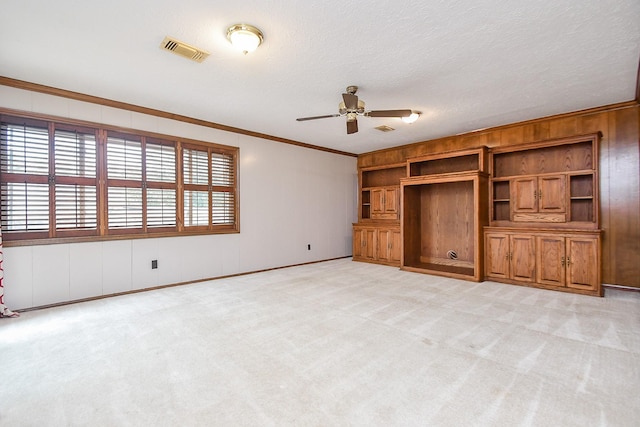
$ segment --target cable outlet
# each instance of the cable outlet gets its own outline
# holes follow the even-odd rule
[[[151,268],[153,269],[157,269],[158,267],[158,260],[152,260],[151,263]]]

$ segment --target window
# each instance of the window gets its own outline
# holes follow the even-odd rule
[[[207,228],[231,226],[235,223],[235,179],[235,163],[233,154],[219,152],[201,147],[184,146],[183,155],[184,185],[184,227],[200,227]]]
[[[237,148],[195,141],[184,141],[132,132],[128,132],[28,118],[0,115],[0,168],[1,220],[5,241],[84,237],[89,239],[117,235],[160,235],[238,232],[237,179]]]

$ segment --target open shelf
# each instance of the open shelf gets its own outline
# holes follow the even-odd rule
[[[406,176],[406,166],[402,164],[391,167],[373,169],[362,170],[361,175],[361,187],[363,188],[399,185],[399,181]]]
[[[367,219],[371,218],[371,211],[370,194],[370,190],[366,189],[368,190],[363,190],[361,193],[361,215],[363,219]]]
[[[583,174],[569,175],[570,216],[570,220],[576,222],[590,222],[594,221],[594,176],[592,172]]]
[[[571,199],[570,206],[570,217],[571,221],[578,222],[590,222],[594,221],[594,207],[592,198],[584,199]]]
[[[492,204],[493,211],[491,220],[496,221],[508,221],[510,218],[510,191],[509,180],[503,181],[493,181],[492,185],[493,205]]]
[[[493,178],[538,174],[556,173],[589,170],[593,170],[593,141],[584,141],[565,145],[558,145],[544,146],[523,150],[504,152],[493,152]]]
[[[483,248],[479,247],[481,227],[487,222],[486,196],[486,177],[478,172],[458,176],[448,175],[419,180],[407,179],[402,182],[403,200],[402,212],[403,252],[402,268],[407,270],[462,278],[479,281],[482,275],[479,258]],[[485,209],[478,209],[479,203],[483,198]]]
[[[464,150],[456,152],[434,154],[408,159],[408,177],[414,177],[453,173],[480,171],[486,171],[486,165],[487,151],[486,146],[474,149]]]

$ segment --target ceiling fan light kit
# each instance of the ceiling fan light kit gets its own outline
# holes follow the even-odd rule
[[[233,46],[244,53],[245,55],[249,52],[253,52],[264,40],[264,35],[257,27],[247,24],[235,24],[228,28],[226,37]]]
[[[401,118],[403,122],[410,124],[415,122],[419,117],[421,113],[422,112],[416,111],[412,111],[412,112],[409,116]]]
[[[420,113],[410,109],[392,110],[383,110],[365,111],[365,105],[364,101],[359,100],[356,94],[358,87],[351,85],[346,88],[346,92],[342,94],[343,100],[338,106],[338,114],[327,115],[297,118],[296,121],[305,121],[325,118],[346,116],[347,134],[358,133],[357,116],[376,117],[397,117],[403,119],[413,119],[410,123],[414,121],[418,118]]]

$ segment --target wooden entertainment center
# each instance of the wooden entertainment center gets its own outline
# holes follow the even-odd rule
[[[599,225],[598,156],[601,133],[595,133],[514,145],[465,149],[410,157],[401,162],[359,168],[359,221],[353,227],[353,260],[395,265],[405,270],[477,281],[489,280],[591,295],[602,296],[601,275],[601,232]]]

